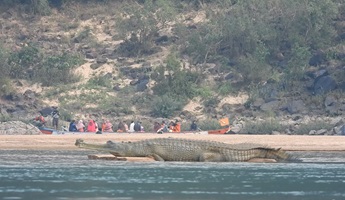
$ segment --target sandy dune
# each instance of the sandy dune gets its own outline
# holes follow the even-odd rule
[[[116,133],[102,134],[98,135],[94,134],[86,134],[78,133],[80,134],[60,135],[0,135],[0,150],[12,149],[23,150],[75,150],[79,150],[74,144],[76,139],[83,138],[88,143],[104,143],[109,140],[116,141],[134,141],[153,138],[164,137],[183,138],[190,139],[211,140],[228,143],[254,143],[276,148],[281,148],[288,151],[345,151],[345,136],[315,136],[269,135],[213,135],[191,134],[158,134],[144,133],[132,134],[124,133],[120,134]]]

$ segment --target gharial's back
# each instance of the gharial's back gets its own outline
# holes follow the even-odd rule
[[[255,158],[268,158],[278,160],[286,160],[291,157],[286,152],[279,149],[273,149],[254,144],[228,144],[214,141],[196,140],[165,138],[159,138],[157,139],[149,139],[136,142],[126,143],[129,147],[128,152],[121,155],[128,156],[153,156],[156,160],[167,161],[199,161],[222,162],[237,162],[246,161]]]

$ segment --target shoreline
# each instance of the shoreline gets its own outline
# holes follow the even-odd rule
[[[116,133],[96,134],[74,133],[76,134],[56,135],[0,135],[0,150],[82,150],[74,145],[76,139],[82,138],[88,143],[96,143],[103,144],[109,140],[120,142],[123,141],[134,141],[157,138],[177,138],[203,140],[210,140],[232,144],[243,143],[253,143],[273,148],[281,148],[286,151],[345,151],[345,136],[319,136],[297,135],[218,135],[208,135],[188,133],[172,134],[168,133],[166,134],[144,133]]]

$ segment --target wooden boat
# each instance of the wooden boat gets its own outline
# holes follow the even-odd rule
[[[45,127],[39,127],[39,130],[44,134],[54,134],[52,133],[57,131],[54,129],[49,128]]]
[[[227,134],[230,130],[230,128],[224,128],[222,129],[212,130],[208,130],[208,134]]]

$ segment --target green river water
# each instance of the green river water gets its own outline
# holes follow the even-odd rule
[[[0,154],[0,199],[8,200],[27,199],[58,199],[63,200],[76,199],[80,200],[93,199],[105,200],[116,199],[212,199],[257,200],[293,200],[298,199],[309,200],[345,200],[345,152],[292,152],[301,159],[302,163],[200,163],[158,162],[140,163],[99,160],[88,160],[87,154],[95,152],[83,151],[36,151],[2,150]]]

